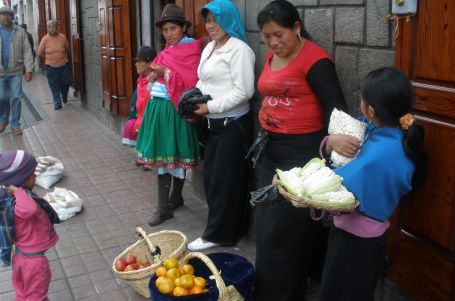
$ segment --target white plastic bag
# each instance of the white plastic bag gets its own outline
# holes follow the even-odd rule
[[[331,114],[329,126],[328,131],[329,134],[343,134],[353,136],[359,139],[363,143],[364,138],[367,126],[367,123],[362,122],[352,117],[348,114],[342,111],[335,108]],[[348,158],[343,156],[339,154],[335,151],[332,151],[331,158],[333,167],[338,167],[347,164],[355,158]]]
[[[53,185],[59,181],[63,177],[64,167],[62,162],[56,158],[51,156],[45,156],[43,157],[38,157],[37,160],[38,164],[35,170],[36,178],[36,184],[41,187],[45,189],[49,189]]]
[[[54,191],[47,193],[44,197],[45,200],[49,202],[51,206],[52,206],[59,216],[60,220],[65,220],[73,216],[77,213],[81,211],[83,205],[82,201],[77,194],[72,191],[62,188],[55,187]]]

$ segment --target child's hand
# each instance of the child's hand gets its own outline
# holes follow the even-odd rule
[[[165,68],[163,66],[159,65],[151,65],[151,67],[150,67],[152,72],[157,74],[157,76],[164,77]]]
[[[355,156],[361,146],[360,141],[356,138],[352,136],[348,135],[330,135],[327,141],[326,146],[326,153],[329,154],[333,151],[335,151],[339,154],[346,157],[351,158]]]
[[[8,188],[8,193],[12,195],[14,195],[18,188],[17,187],[13,185],[9,185]]]
[[[209,112],[208,108],[207,103],[199,103],[201,104],[197,104],[198,109],[195,111],[194,112],[195,114],[200,116],[204,116],[209,113]]]

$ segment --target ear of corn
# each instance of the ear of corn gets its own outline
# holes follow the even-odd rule
[[[348,203],[355,202],[355,198],[342,184],[343,179],[329,168],[325,166],[325,161],[318,158],[311,159],[303,168],[296,167],[288,171],[284,171],[277,169],[277,173],[280,180],[285,189],[290,193],[298,197],[302,197],[314,200],[320,202],[329,202]]]

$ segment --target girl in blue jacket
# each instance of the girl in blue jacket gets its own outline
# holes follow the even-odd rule
[[[343,185],[354,194],[360,205],[355,213],[334,216],[328,244],[327,254],[323,271],[319,301],[360,300],[364,301],[373,300],[374,289],[381,274],[386,254],[386,231],[390,224],[388,220],[398,205],[400,199],[417,186],[426,174],[426,156],[423,145],[423,129],[417,125],[411,113],[414,102],[414,96],[411,83],[405,74],[395,68],[382,68],[369,73],[362,83],[360,109],[369,123],[365,140],[357,158],[334,171],[343,178]],[[334,150],[345,156],[354,156],[360,144],[354,137],[343,135],[330,135],[324,149],[328,155]]]

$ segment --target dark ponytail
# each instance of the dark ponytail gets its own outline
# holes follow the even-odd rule
[[[414,103],[414,95],[412,85],[408,77],[402,72],[394,68],[388,67],[384,67],[370,72],[363,81],[361,87],[361,91],[363,99],[366,103],[372,106],[375,111],[377,117],[383,126],[394,127],[400,127],[400,118],[407,114],[412,110]],[[427,156],[424,147],[424,129],[415,123],[415,121],[406,128],[403,142],[403,146],[406,154],[415,164],[415,170],[412,181],[414,187],[418,186],[425,177],[427,170]]]
[[[420,185],[425,177],[427,172],[427,156],[424,147],[424,129],[418,125],[414,122],[405,133],[403,144],[405,152],[410,159],[415,163],[415,170],[412,181],[413,187],[416,187]]]
[[[287,1],[283,0],[275,0],[267,4],[259,13],[257,17],[257,23],[260,30],[267,23],[271,21],[275,22],[280,26],[286,28],[293,29],[295,25],[295,22],[299,22],[301,27],[301,31],[300,36],[308,40],[312,40],[310,35],[304,28],[304,26],[298,11],[295,6],[291,3]]]

